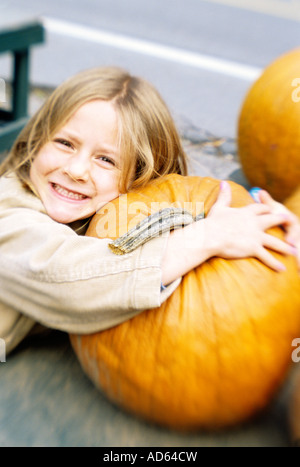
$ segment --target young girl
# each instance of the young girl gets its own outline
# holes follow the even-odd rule
[[[207,218],[185,227],[193,241],[188,247],[182,244],[180,230],[155,238],[125,256],[116,256],[108,248],[108,241],[84,236],[88,221],[100,207],[130,189],[142,186],[152,179],[170,173],[187,174],[187,161],[171,116],[156,90],[146,82],[116,68],[98,68],[82,72],[64,83],[56,90],[23,130],[0,169],[0,337],[6,341],[6,351],[10,352],[38,324],[72,333],[91,333],[117,324],[132,317],[142,310],[160,306],[176,288],[182,275],[213,256],[228,258],[256,257],[275,270],[282,271],[282,264],[271,255],[266,248],[270,248],[284,254],[295,254],[295,247],[266,233],[266,229],[276,225],[285,225],[290,236],[295,235],[297,224],[294,216],[286,210],[275,212],[273,199],[267,198],[261,203],[238,209],[230,208],[230,190],[228,184],[222,182],[219,197]]]

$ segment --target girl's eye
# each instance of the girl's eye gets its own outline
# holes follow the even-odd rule
[[[115,163],[113,159],[107,156],[100,156],[96,158],[98,159],[97,160],[101,162],[103,162],[109,164],[113,166],[115,166]]]
[[[73,147],[72,143],[67,140],[66,140],[62,138],[57,138],[53,141],[59,144],[68,148],[73,148]]]

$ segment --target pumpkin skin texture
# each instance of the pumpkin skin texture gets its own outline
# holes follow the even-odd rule
[[[300,185],[293,193],[293,194],[286,199],[284,203],[284,204],[286,207],[300,218]]]
[[[252,186],[258,186],[265,189],[278,201],[283,201],[298,187],[300,176],[300,47],[280,57],[268,66],[250,89],[241,108],[238,125],[238,152],[243,172]]]
[[[213,258],[185,275],[174,293],[158,308],[142,312],[133,318],[113,328],[90,335],[70,335],[73,348],[86,374],[114,403],[137,416],[160,425],[179,430],[210,429],[224,428],[244,421],[265,407],[284,379],[291,361],[291,341],[300,331],[300,282],[294,257],[282,257],[287,269],[284,273],[274,272],[254,258],[235,260]],[[131,224],[140,220],[135,211],[144,206],[142,217],[146,215],[151,203],[156,201],[169,204],[203,201],[206,214],[216,200],[219,190],[219,181],[209,178],[169,175],[152,182],[141,190],[126,195],[126,203],[121,197],[106,206],[93,217],[87,235],[102,237],[101,229],[107,236],[107,226],[103,219],[113,218],[112,212],[120,216],[119,209],[127,209],[121,216]],[[254,201],[244,188],[230,181],[234,207],[241,207]],[[112,239],[128,230],[126,221],[119,232],[113,232]],[[278,228],[271,230],[275,235],[282,236],[282,231]]]
[[[300,447],[300,372],[298,367],[299,365],[299,358],[300,354],[299,341],[293,342],[293,349],[296,353],[295,358],[297,359],[296,368],[295,374],[293,375],[292,382],[291,397],[289,401],[289,405],[288,418],[291,441],[291,445],[294,446]],[[285,202],[285,206],[293,212],[300,218],[300,186]],[[300,332],[298,336],[299,340]]]

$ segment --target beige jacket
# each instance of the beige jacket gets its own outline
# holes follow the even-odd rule
[[[47,327],[71,333],[90,333],[110,327],[129,319],[144,309],[159,307],[170,295],[179,284],[180,278],[161,292],[161,262],[167,238],[163,236],[152,240],[132,253],[122,256],[113,255],[107,246],[108,241],[78,235],[69,226],[55,222],[46,213],[43,205],[39,199],[24,189],[15,176],[0,178],[0,338],[5,340],[7,353],[14,349],[38,322]]]

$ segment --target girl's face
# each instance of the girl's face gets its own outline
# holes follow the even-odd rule
[[[87,103],[78,109],[66,124],[53,136],[52,140],[45,144],[38,153],[32,164],[30,171],[30,178],[45,207],[47,213],[53,220],[65,224],[91,216],[101,207],[119,195],[120,165],[120,154],[118,144],[118,118],[112,103],[100,100],[96,100]]]

